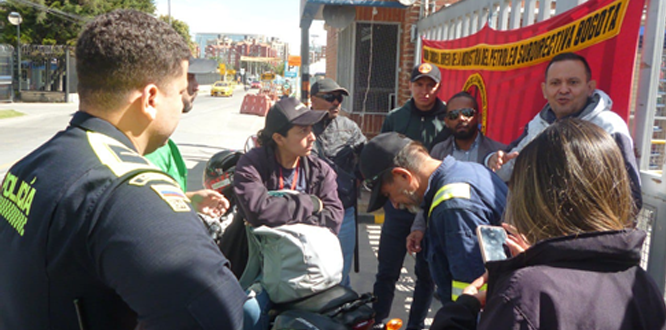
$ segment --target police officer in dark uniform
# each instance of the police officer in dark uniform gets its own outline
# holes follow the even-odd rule
[[[146,14],[131,10],[119,10],[98,17],[86,26],[77,43],[76,56],[81,110],[74,115],[68,127],[13,166],[3,180],[0,203],[0,329],[242,329],[242,306],[246,297],[228,267],[228,262],[208,235],[177,183],[142,157],[165,143],[177,124],[183,107],[182,98],[187,88],[187,63],[190,53],[182,38],[168,25]]]

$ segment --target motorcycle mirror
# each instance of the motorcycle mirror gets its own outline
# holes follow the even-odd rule
[[[258,138],[256,134],[253,134],[246,140],[244,148],[244,152],[246,153],[250,150],[258,146],[259,145],[258,140]]]

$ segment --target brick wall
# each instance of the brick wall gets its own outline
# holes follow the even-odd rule
[[[385,118],[385,114],[368,114],[352,113],[350,114],[346,113],[346,115],[355,122],[361,129],[367,139],[370,139],[378,134],[381,130],[381,128]]]
[[[409,89],[409,79],[414,65],[421,61],[414,58],[416,44],[411,39],[411,34],[412,26],[418,22],[420,9],[419,6],[413,6],[403,10],[404,14],[404,17],[401,23],[401,31],[400,42],[401,42],[398,80],[398,95],[397,104],[401,105],[407,102],[411,97],[411,93]]]
[[[326,61],[326,77],[330,78],[337,81],[337,65],[338,59],[337,55],[338,49],[338,40],[339,30],[331,27],[325,24],[325,28],[327,32],[327,41],[325,53]]]

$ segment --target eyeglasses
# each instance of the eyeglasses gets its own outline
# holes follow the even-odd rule
[[[327,102],[331,103],[336,100],[340,103],[343,101],[343,95],[341,94],[319,94],[321,95],[317,95],[317,97],[321,98]]]
[[[470,117],[474,116],[476,112],[477,111],[471,108],[462,108],[464,109],[459,109],[447,111],[446,115],[448,119],[452,120],[456,120],[462,112],[462,115],[469,118]]]

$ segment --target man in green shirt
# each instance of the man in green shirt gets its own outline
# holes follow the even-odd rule
[[[163,146],[145,157],[177,181],[192,203],[197,212],[205,214],[213,217],[218,217],[222,215],[229,206],[228,200],[218,192],[210,189],[204,189],[196,191],[187,191],[187,167],[178,147],[174,141],[169,139],[166,145]],[[208,73],[216,71],[216,64],[214,60],[198,59],[191,58],[188,70],[188,85],[187,94],[183,96],[183,113],[187,113],[192,110],[194,100],[198,93],[199,85],[195,76],[198,73]]]

